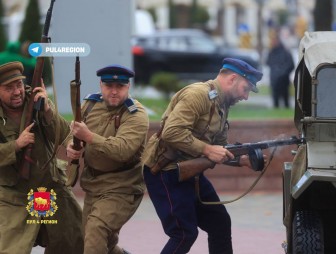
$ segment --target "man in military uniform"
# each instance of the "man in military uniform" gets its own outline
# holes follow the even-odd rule
[[[46,253],[64,253],[75,254],[83,252],[83,237],[81,223],[81,209],[75,199],[73,194],[65,185],[66,178],[64,172],[57,167],[55,158],[48,162],[54,151],[54,147],[60,145],[70,131],[68,123],[54,110],[54,106],[48,98],[43,82],[41,87],[37,87],[32,90],[23,84],[23,66],[21,62],[10,62],[0,66],[0,193],[0,253],[30,253],[34,245],[38,244],[46,248]],[[35,93],[34,102],[43,97],[42,108],[35,119],[36,123],[24,128],[26,111],[31,92]],[[30,172],[28,178],[19,173],[21,161],[29,159],[23,157],[23,149],[30,144],[34,144],[31,153]],[[60,142],[55,145],[57,126],[60,125]],[[52,200],[53,204],[48,211],[38,210],[40,204],[44,208],[48,208]],[[54,200],[48,199],[48,193],[52,193]],[[40,186],[43,193],[39,192]],[[44,198],[39,195],[43,194]]]
[[[107,253],[115,254],[128,253],[117,245],[119,232],[124,224],[131,218],[139,206],[143,196],[144,186],[142,175],[142,165],[140,159],[146,140],[149,123],[148,116],[143,106],[137,101],[131,98],[129,94],[130,83],[129,79],[134,77],[134,71],[119,65],[111,65],[97,71],[97,75],[101,78],[100,85],[101,93],[89,95],[82,106],[82,113],[84,122],[72,122],[73,135],[85,143],[84,158],[84,168],[81,178],[81,186],[86,193],[84,202],[83,215],[83,223],[85,230],[84,253],[88,254]],[[70,141],[67,150],[68,157],[72,159],[78,159],[81,153],[73,149],[73,145]]]
[[[241,60],[229,58],[224,58],[223,66],[215,80],[210,80],[203,83],[196,83],[185,87],[175,94],[163,115],[160,130],[150,138],[143,154],[144,170],[144,178],[148,192],[163,226],[164,231],[170,238],[160,254],[177,254],[188,253],[198,235],[198,227],[208,233],[209,254],[227,254],[232,253],[231,231],[231,220],[224,205],[205,205],[200,202],[196,194],[194,178],[182,182],[178,181],[178,169],[177,162],[183,161],[194,158],[204,156],[216,163],[229,163],[235,166],[246,166],[251,168],[251,164],[247,155],[237,158],[228,150],[223,147],[227,142],[227,134],[228,126],[227,119],[230,106],[242,100],[247,100],[250,91],[258,92],[256,84],[262,77],[262,73]],[[200,200],[211,202],[220,201],[212,185],[202,173],[199,177]]]

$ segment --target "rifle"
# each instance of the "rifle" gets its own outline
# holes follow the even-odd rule
[[[81,81],[80,78],[80,63],[79,56],[76,57],[75,68],[75,80],[70,82],[71,96],[71,101],[74,118],[76,122],[81,122],[81,111],[80,90]],[[70,167],[68,170],[68,179],[66,185],[69,186],[73,187],[76,183],[78,178],[79,167],[80,167],[79,159],[75,159],[71,161]],[[73,148],[78,151],[81,149],[81,142],[78,138],[74,137],[73,138]]]
[[[253,143],[248,143],[233,145],[232,144],[224,146],[227,149],[236,157],[243,155],[249,155],[252,167],[255,171],[259,171],[263,170],[264,166],[264,162],[263,155],[261,151],[262,149],[266,149],[272,147],[282,146],[286,145],[301,144],[305,143],[305,139],[293,136],[289,139],[275,140],[271,140]],[[205,157],[201,157],[193,159],[184,161],[177,163],[179,172],[179,181],[184,181],[192,177],[196,176],[204,171],[209,168],[213,168],[217,164]]]
[[[38,101],[34,103],[34,98],[36,94],[32,92],[27,106],[27,110],[24,127],[28,127],[31,123],[35,122],[36,117],[37,113],[41,108],[44,104],[44,100],[40,98]],[[30,144],[24,148],[23,155],[23,159],[21,160],[21,164],[19,170],[19,175],[23,178],[27,180],[29,179],[30,171],[30,167],[32,163],[35,163],[31,157],[31,153],[33,148],[33,144]],[[37,57],[37,62],[36,62],[33,76],[31,85],[32,91],[36,87],[40,87],[41,85],[42,74],[44,65],[44,57]],[[48,36],[53,6],[55,0],[51,0],[50,6],[47,13],[41,39],[41,43],[46,43],[50,42],[50,38]]]

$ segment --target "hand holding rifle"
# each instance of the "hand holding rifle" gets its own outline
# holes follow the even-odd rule
[[[33,90],[30,96],[29,102],[27,108],[27,112],[25,120],[24,127],[26,128],[36,121],[36,117],[37,113],[40,109],[42,104],[44,104],[44,110],[47,111],[48,109],[46,93],[44,93],[45,89],[42,79],[42,74],[44,66],[44,57],[38,57],[35,67],[31,85]],[[28,180],[30,176],[30,167],[34,162],[31,157],[33,147],[32,143],[31,143],[24,147],[23,155],[19,169],[19,175],[24,179]],[[51,0],[50,6],[47,12],[45,23],[43,29],[41,40],[41,43],[47,43],[51,40],[48,36],[50,25],[53,7],[55,0]],[[42,99],[45,98],[45,100]]]
[[[72,142],[67,145],[67,156],[72,160],[70,166],[68,170],[68,180],[66,185],[74,187],[78,178],[80,164],[79,159],[81,155],[82,143],[80,139],[74,136]],[[80,63],[79,58],[77,55],[75,66],[75,80],[70,82],[71,96],[71,100],[72,108],[75,120],[75,122],[80,123],[81,121],[81,112],[80,91],[80,87],[81,83],[80,76]],[[72,123],[72,129],[74,124]]]

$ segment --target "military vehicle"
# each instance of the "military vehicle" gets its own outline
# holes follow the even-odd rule
[[[283,246],[286,253],[297,254],[311,254],[336,253],[336,46],[336,32],[306,32],[299,45],[299,59],[295,74],[294,84],[295,88],[295,107],[294,122],[300,136],[305,139],[305,144],[300,145],[294,153],[293,162],[285,162],[283,173],[283,221],[286,228],[287,239]]]

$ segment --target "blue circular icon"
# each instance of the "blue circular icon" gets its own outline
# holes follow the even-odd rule
[[[41,55],[42,51],[42,48],[40,44],[38,43],[34,43],[30,44],[30,45],[28,49],[30,55],[34,57],[39,57],[37,56]]]

